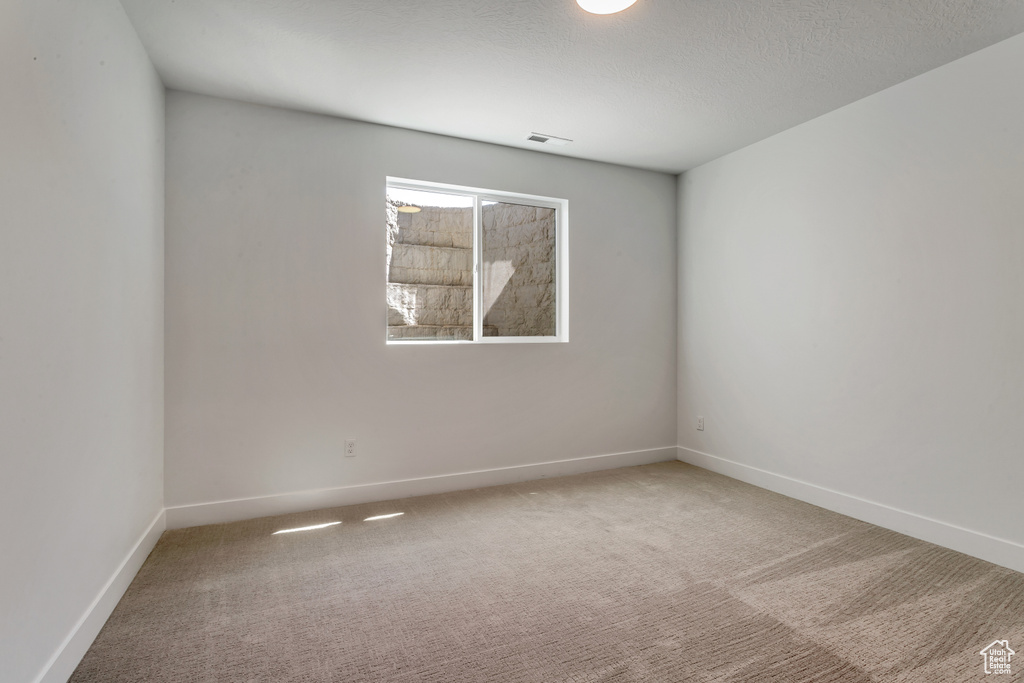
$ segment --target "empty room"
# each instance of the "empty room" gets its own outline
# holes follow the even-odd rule
[[[923,683],[1024,679],[1024,3],[1001,0],[522,0],[6,0],[0,13],[0,683],[453,682]]]

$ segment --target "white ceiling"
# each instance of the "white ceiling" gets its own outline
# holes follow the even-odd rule
[[[582,12],[573,0],[121,0],[167,87],[525,148],[671,172],[687,169],[1024,31],[1024,3],[1020,0],[643,0],[619,15],[597,16]],[[551,149],[524,140],[531,131],[574,139],[571,145]]]

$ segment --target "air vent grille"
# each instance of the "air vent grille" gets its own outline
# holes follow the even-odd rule
[[[544,134],[533,132],[526,139],[529,141],[536,142],[542,144],[562,146],[567,145],[573,141],[570,139]]]

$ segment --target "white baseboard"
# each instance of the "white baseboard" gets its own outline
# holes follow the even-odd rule
[[[36,678],[33,683],[65,683],[78,665],[155,545],[165,529],[165,511],[161,510],[78,621]]]
[[[839,513],[922,540],[955,550],[1019,572],[1024,572],[1024,546],[1013,542],[868,500],[684,447],[679,447],[677,459],[684,462]]]
[[[677,448],[673,446],[662,448],[594,456],[549,462],[411,479],[306,491],[172,507],[166,509],[168,529],[172,529],[235,521],[267,516],[470,489],[615,468],[677,460]]]

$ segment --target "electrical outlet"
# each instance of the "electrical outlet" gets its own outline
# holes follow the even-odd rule
[[[346,440],[344,453],[345,457],[356,457],[356,440]]]
[[[697,419],[697,430],[699,431],[703,431],[704,429],[704,417],[702,416],[698,416]]]

